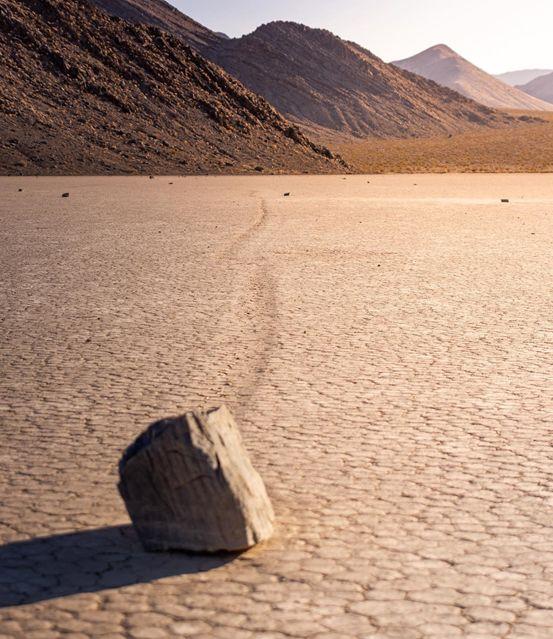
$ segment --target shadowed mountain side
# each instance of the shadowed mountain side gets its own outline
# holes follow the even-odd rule
[[[260,27],[250,35],[238,39],[220,42],[206,54],[253,90],[262,95],[285,115],[309,130],[325,130],[360,137],[372,136],[393,137],[427,136],[464,131],[477,126],[499,126],[515,121],[508,116],[475,103],[452,91],[388,64],[356,44],[344,41],[325,30],[315,29],[291,22],[274,22]]]
[[[535,97],[550,103],[553,103],[553,72],[546,75],[541,76],[518,88],[524,91]],[[553,104],[552,109],[553,111]]]
[[[268,103],[174,37],[154,27],[132,24],[106,14],[83,0],[4,0],[0,6],[0,126],[3,133],[0,139],[0,172],[30,174],[197,173],[234,173],[266,170],[273,172],[341,172],[346,168],[325,149],[312,143],[278,114]]]
[[[501,81],[477,67],[462,57],[446,45],[441,44],[430,48],[412,57],[394,62],[397,67],[407,70],[434,81],[443,86],[448,87],[482,104],[496,108],[544,111],[553,110],[551,105]]]
[[[87,592],[94,592],[142,583],[147,583],[163,578],[206,571],[218,568],[236,558],[238,553],[207,555],[176,553],[146,553],[138,542],[134,531],[130,526],[100,528],[13,543],[0,547],[0,564],[2,568],[0,580],[0,608],[34,603],[45,600]]]

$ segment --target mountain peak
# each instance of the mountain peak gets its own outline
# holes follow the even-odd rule
[[[450,56],[460,57],[452,48],[445,44],[441,43],[428,48],[425,52],[433,52],[443,54]]]
[[[283,37],[306,36],[337,40],[340,41],[341,39],[325,29],[310,27],[304,24],[296,22],[279,20],[266,23],[259,26],[255,31],[250,34],[252,36],[275,37]]]
[[[374,135],[381,137],[403,137],[432,135],[464,131],[479,126],[500,126],[509,120],[508,115],[497,113],[433,83],[406,73],[386,63],[359,45],[342,39],[327,30],[314,28],[292,22],[278,21],[262,25],[251,34],[220,44],[208,52],[212,59],[247,86],[262,95],[289,119],[305,128],[310,134],[329,136],[364,137]]]
[[[182,14],[180,19],[163,11],[165,0],[92,0],[120,13],[130,11],[129,7],[139,7],[141,14],[136,19],[151,22],[167,18],[161,27],[186,41],[258,94],[263,96],[289,119],[320,139],[369,136],[390,137],[428,136],[465,131],[480,126],[501,126],[512,121],[510,117],[475,103],[448,89],[414,76],[384,62],[365,48],[342,39],[325,29],[313,28],[297,22],[281,20],[263,24],[251,33],[240,38],[226,39],[195,24]],[[441,59],[456,54],[443,43],[430,56]]]
[[[454,90],[469,98],[492,108],[545,111],[553,110],[550,104],[531,96],[517,88],[509,86],[476,66],[458,54],[445,44],[438,44],[409,58],[392,63],[400,68],[422,76],[444,86]]]

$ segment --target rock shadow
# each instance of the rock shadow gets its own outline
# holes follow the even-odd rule
[[[131,526],[116,526],[45,537],[11,543],[0,547],[0,608],[23,605],[76,594],[102,591],[142,583],[148,583],[166,577],[204,572],[218,568],[235,559],[239,553],[209,555],[181,553],[148,553],[143,550]]]

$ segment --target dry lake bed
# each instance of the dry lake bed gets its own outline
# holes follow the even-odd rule
[[[553,175],[404,176],[197,178],[0,178],[1,374],[0,637],[24,639],[162,639],[170,637],[237,639],[448,639],[457,637],[552,638],[553,626]],[[274,539],[240,556],[147,555],[139,547],[116,489],[118,459],[125,446],[153,420],[223,401],[235,413],[253,462],[265,480],[278,518]]]

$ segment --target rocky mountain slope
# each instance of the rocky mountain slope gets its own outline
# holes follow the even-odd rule
[[[538,77],[526,84],[518,88],[533,96],[549,103],[553,103],[553,72],[546,75]]]
[[[553,73],[553,69],[526,69],[516,71],[508,72],[496,75],[494,77],[511,86],[517,86],[519,87],[530,82],[538,77]]]
[[[241,172],[268,170],[275,172],[338,172],[345,169],[328,151],[313,144],[278,114],[268,103],[177,39],[154,27],[132,24],[107,15],[84,0],[2,0],[0,7],[0,167],[1,173],[46,174],[166,173]]]
[[[88,0],[92,3],[110,14],[123,18],[124,20],[140,24],[145,24],[161,28],[174,35],[183,39],[190,45],[201,51],[204,47],[213,45],[227,37],[223,34],[217,34],[187,16],[165,0]]]
[[[397,67],[407,70],[434,81],[443,86],[448,87],[482,104],[495,108],[546,111],[552,109],[551,105],[504,83],[480,69],[462,57],[446,45],[441,44],[430,48],[412,57],[394,62]]]
[[[389,137],[426,136],[463,131],[478,126],[499,126],[509,121],[507,116],[475,103],[452,91],[388,64],[358,45],[341,39],[326,30],[314,29],[292,22],[274,22],[258,28],[254,33],[238,39],[220,42],[208,52],[210,57],[247,86],[263,96],[285,115],[308,130],[327,135],[331,133],[360,137],[372,136]]]
[[[199,42],[190,29],[191,19],[181,14],[178,23],[173,19],[160,26],[197,48],[207,57],[216,62],[254,91],[263,96],[280,111],[313,135],[326,139],[372,136],[395,137],[425,136],[460,132],[480,126],[501,126],[513,121],[508,117],[477,105],[451,91],[389,65],[357,45],[344,41],[328,32],[289,22],[277,22],[262,26],[253,33],[238,39],[229,39],[213,33]],[[126,5],[140,6],[140,14],[135,12],[134,20],[151,22],[161,17],[160,5],[167,4],[161,0],[91,0],[114,15],[130,15],[130,9]]]

